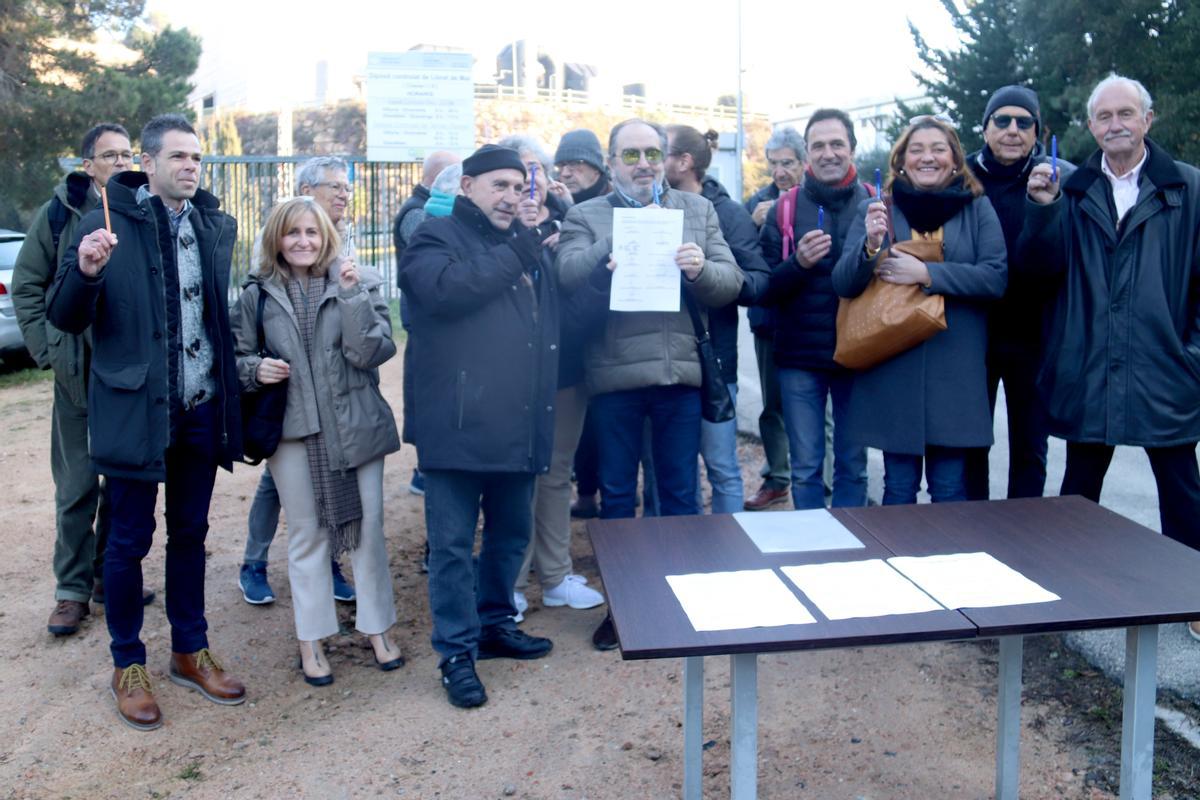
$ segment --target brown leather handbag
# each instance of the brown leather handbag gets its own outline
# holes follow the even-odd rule
[[[947,328],[943,295],[926,294],[919,285],[899,285],[885,282],[873,275],[866,288],[857,298],[841,298],[836,323],[835,362],[850,369],[865,370],[883,362],[923,342]],[[927,234],[914,231],[914,240],[894,242],[894,230],[890,231],[893,243],[891,250],[909,254],[927,263],[943,261],[943,228]]]

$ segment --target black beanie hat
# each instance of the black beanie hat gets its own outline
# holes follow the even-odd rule
[[[606,171],[604,155],[598,137],[592,131],[585,129],[575,129],[563,135],[554,156],[554,163],[558,165],[570,161],[581,161],[590,165],[603,175]]]
[[[523,176],[527,174],[525,166],[516,150],[492,144],[486,144],[462,161],[462,175],[473,177],[492,171],[502,169],[513,169],[521,172]]]
[[[1040,136],[1040,104],[1036,93],[1028,88],[1015,85],[1009,85],[1001,88],[992,95],[987,104],[983,117],[984,129],[996,109],[1006,106],[1016,106],[1029,111],[1036,121],[1035,129]]]

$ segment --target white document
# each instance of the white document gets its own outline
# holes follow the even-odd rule
[[[951,609],[990,607],[1048,602],[1062,599],[985,552],[974,552],[918,557],[892,557],[887,562],[904,574],[939,602]]]
[[[772,569],[689,574],[665,576],[696,631],[714,631],[814,623],[815,619]]]
[[[919,613],[942,610],[942,606],[881,559],[784,567],[782,571],[819,609],[830,620]]]
[[[866,547],[856,536],[825,509],[770,512],[738,512],[733,514],[734,518],[762,553],[808,552],[827,550],[860,549]]]
[[[467,53],[407,51],[398,53],[370,52],[367,58],[367,153],[369,161],[422,161],[431,151],[448,150],[465,157],[476,149],[475,136],[473,57]]]
[[[682,243],[683,229],[683,209],[644,208],[638,209],[616,208],[613,212],[613,258],[618,266],[613,273],[610,297],[610,311],[652,311],[677,312],[680,308],[681,272],[675,261],[675,254]]]

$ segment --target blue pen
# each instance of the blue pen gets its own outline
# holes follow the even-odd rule
[[[882,191],[881,170],[877,167],[874,172],[876,198],[882,198]]]
[[[1058,178],[1057,161],[1058,156],[1057,139],[1057,135],[1052,135],[1051,144],[1052,177],[1052,181],[1056,182]]]
[[[655,205],[660,205],[661,194],[659,185],[656,181],[653,187],[653,201]]]
[[[529,183],[530,181],[529,192],[529,199],[536,200],[536,186],[537,164],[531,164],[530,167]]]
[[[820,231],[824,232],[824,210],[823,206],[818,206],[817,226]]]

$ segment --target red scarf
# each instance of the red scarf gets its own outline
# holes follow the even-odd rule
[[[856,165],[852,162],[846,175],[842,181],[832,188],[845,188],[853,184],[857,179]],[[816,179],[815,174],[812,169],[811,164],[806,167],[806,174],[811,176]]]

